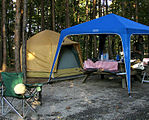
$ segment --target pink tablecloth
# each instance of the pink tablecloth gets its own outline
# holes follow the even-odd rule
[[[91,60],[89,59],[85,61],[84,64],[84,69],[91,68],[95,68],[107,70],[111,71],[115,71],[118,70],[118,62],[116,61],[96,61],[95,63]]]
[[[143,58],[143,65],[147,65],[149,61],[149,58]]]

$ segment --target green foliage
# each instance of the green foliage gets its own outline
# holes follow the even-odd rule
[[[135,21],[136,20],[135,16],[136,18],[136,0],[113,0],[113,2],[110,7],[111,11],[110,9],[110,12],[123,16],[127,18]],[[137,0],[138,2],[138,13],[139,23],[140,23],[144,24],[149,25],[149,15],[148,17],[149,12],[148,7],[149,9],[149,1],[147,0]]]
[[[139,7],[139,22],[146,25],[149,25],[149,1],[147,0],[140,0]]]
[[[15,18],[15,12],[16,14],[15,3],[11,0],[7,0],[6,3],[6,13],[7,11],[6,18],[6,25],[7,43],[7,47],[8,61],[11,61],[11,59],[14,59],[14,52],[12,48],[14,47],[14,42]],[[35,0],[28,0],[28,5],[27,3],[28,8],[27,17],[27,25],[28,37],[30,37],[35,34],[41,31],[41,2],[43,1]],[[136,0],[112,0],[112,4],[108,7],[109,13],[114,13],[132,20],[136,21]],[[69,10],[70,26],[73,26],[87,21],[86,12],[86,0],[69,0]],[[64,29],[66,28],[66,17],[65,19],[66,13],[66,5],[65,0],[55,0],[55,21],[56,31],[59,32]],[[75,36],[70,38],[76,41],[80,42],[83,55],[83,56],[85,60],[87,55],[86,45],[88,44],[88,56],[92,57],[93,55],[94,40],[90,37],[84,35],[82,36]],[[138,22],[143,23],[141,24],[149,25],[149,0],[137,0],[138,2]],[[52,4],[51,0],[44,0],[44,4],[45,22],[45,29],[50,29],[52,28],[51,19],[52,19],[51,14],[51,4]],[[93,0],[88,0],[88,20],[92,20],[93,18]],[[119,37],[114,37],[117,41],[113,44],[117,47],[114,47],[115,51],[119,51],[119,49],[118,45],[120,40]],[[96,13],[98,16],[99,12],[99,7],[98,1],[97,0],[96,9]],[[99,47],[99,40],[97,35],[96,34],[97,38],[97,47]],[[2,19],[2,9],[0,11],[1,16],[0,17],[0,22]],[[0,0],[0,8],[2,8],[2,4],[2,0]],[[86,39],[88,39],[88,43],[86,44]],[[104,8],[104,11],[106,10],[104,5],[104,7],[100,6]],[[108,42],[106,42],[106,46],[108,46]],[[105,14],[106,13],[105,11],[104,13],[101,14]],[[1,23],[0,26],[2,28]],[[132,39],[134,39],[133,36]]]

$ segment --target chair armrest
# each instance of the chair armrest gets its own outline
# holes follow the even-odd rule
[[[32,87],[30,88],[38,87],[42,87],[44,85],[41,83],[37,83],[33,84],[26,84],[25,83],[26,87]]]
[[[36,88],[37,91],[42,91],[42,88],[43,84],[41,83],[37,83],[33,84],[25,84],[25,85],[27,89]]]

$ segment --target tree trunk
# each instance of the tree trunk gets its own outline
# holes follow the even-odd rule
[[[92,55],[93,51],[93,44],[92,37],[93,39],[92,35],[89,35],[89,46],[88,50],[89,48],[89,53],[88,57],[91,58],[93,58],[93,53]]]
[[[103,0],[102,9],[102,16],[106,15],[105,14],[105,1]]]
[[[84,47],[85,51],[85,55],[87,59],[88,57],[88,48],[89,36],[87,36],[89,35],[85,36],[85,49]],[[88,7],[88,0],[86,0],[86,23],[89,19],[88,16],[89,18],[88,14],[88,10],[89,12]]]
[[[7,49],[6,44],[6,28],[5,24],[6,20],[6,4],[5,6],[6,1],[4,0],[2,0],[2,33],[3,47],[3,58],[2,71],[6,71],[7,67],[6,62],[7,56],[7,52],[6,47]]]
[[[37,24],[38,33],[40,30],[40,24]],[[40,9],[38,9],[38,19],[40,16]],[[39,22],[38,21],[38,23],[39,23]]]
[[[102,15],[102,11],[101,4],[101,0],[98,0],[98,5],[99,11],[98,9],[99,13],[99,17],[103,16]]]
[[[112,49],[112,56],[113,60],[114,58],[117,53],[116,54],[115,44],[115,40],[113,35],[112,37],[112,47],[111,45]]]
[[[125,6],[125,1],[124,0],[121,2],[122,10],[122,15],[124,18],[125,14],[125,8],[124,10]]]
[[[108,0],[106,0],[106,16],[108,13]]]
[[[102,15],[102,9],[101,4],[101,0],[98,0],[98,14],[100,18]],[[98,44],[98,45],[97,57],[101,57],[99,55],[100,50],[99,52],[99,46],[100,48],[99,44]],[[98,35],[99,39],[98,40],[99,42],[97,43],[101,43],[100,42],[100,35]]]
[[[136,12],[135,10],[136,14],[136,22],[138,22],[138,0],[135,0]]]
[[[20,50],[19,52],[20,48],[20,44],[19,46],[20,40],[20,24],[21,16],[20,7],[20,3],[21,1],[20,0],[16,0],[16,14],[15,29],[15,39],[14,37],[15,45],[15,66],[16,72],[20,72]]]
[[[108,36],[108,47],[109,59],[113,59],[113,50],[112,43],[113,45],[113,40],[112,36]]]
[[[9,27],[5,28],[7,29],[7,34],[8,32],[7,37],[8,41],[7,42],[7,58],[10,58],[8,59],[9,63],[8,62],[9,66],[6,67],[12,67],[10,66],[14,64],[13,55],[14,53],[12,52],[14,52],[12,48],[13,47],[13,43],[12,45],[13,41],[11,40],[11,36],[8,34],[11,32],[11,28]],[[8,23],[10,26],[11,22],[11,19],[8,19]]]
[[[44,0],[41,0],[41,29],[42,31],[45,30],[45,23],[44,20],[45,22],[44,15]]]
[[[44,9],[46,9],[43,11],[45,11],[44,15],[45,13],[45,23],[44,21],[45,25],[45,29],[50,29],[51,25],[50,27],[51,23],[50,25],[50,19],[49,15],[51,12],[50,13],[49,8],[51,8],[50,4],[50,0],[46,0],[44,4],[46,5]]]
[[[27,16],[27,0],[24,0],[24,8],[23,12],[24,10],[23,15],[23,22],[22,35],[22,71],[24,74],[24,79],[26,83],[27,81],[26,80],[27,76],[26,71],[27,64],[26,63],[26,43],[27,39],[26,32]]]
[[[96,0],[93,0],[93,19],[97,18],[96,17]]]
[[[52,30],[55,31],[55,0],[52,0],[51,7],[51,11],[52,23]]]
[[[88,8],[89,10],[88,5],[88,0],[86,0],[86,22],[90,19],[88,18],[89,16],[88,15],[88,10],[89,12]]]
[[[79,10],[80,12],[79,8],[81,8],[79,6],[80,0],[78,0],[77,9],[77,23],[80,24],[80,17]]]
[[[72,3],[73,9],[72,7],[73,13],[73,21],[75,25],[77,21],[76,20],[76,14],[78,5],[77,7],[77,1],[74,0]]]
[[[93,46],[93,52],[94,50],[93,54],[94,58],[97,58],[97,46],[96,37],[97,36],[93,35],[93,43],[94,41]],[[93,19],[97,18],[96,17],[96,0],[93,0]]]
[[[82,44],[83,48],[83,52],[82,56],[83,62],[85,59],[85,52],[86,40],[85,42],[86,36],[83,36],[83,46]]]
[[[32,16],[33,14],[32,9],[33,9],[31,0],[29,0],[29,21],[28,22],[29,26],[28,30],[29,28],[28,34],[28,38],[32,36]],[[39,9],[38,8],[38,10],[39,10]],[[38,29],[39,31],[39,28]]]
[[[65,0],[66,8],[66,12],[65,10],[66,14],[66,18],[65,16],[66,24],[66,28],[70,27],[69,12],[69,0]]]

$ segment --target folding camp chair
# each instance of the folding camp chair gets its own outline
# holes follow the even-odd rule
[[[8,113],[13,110],[15,112],[19,115],[22,119],[25,118],[29,110],[31,110],[35,112],[36,112],[34,108],[31,105],[30,99],[34,97],[34,93],[36,92],[31,91],[33,92],[31,92],[27,90],[23,92],[25,93],[18,93],[19,90],[20,92],[23,87],[21,86],[17,91],[16,86],[18,85],[24,85],[26,89],[27,87],[23,84],[22,84],[23,82],[23,73],[13,73],[3,72],[1,73],[2,79],[2,92],[1,96],[2,95],[1,99],[2,109],[2,116],[6,116],[7,114]],[[32,86],[29,87],[32,88]]]
[[[149,66],[145,66],[145,68],[142,73],[143,73],[142,83],[145,82],[149,82]]]

